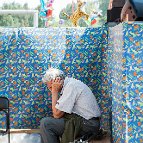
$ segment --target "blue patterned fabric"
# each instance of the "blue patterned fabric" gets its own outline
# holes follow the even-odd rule
[[[143,24],[141,23],[136,24],[138,23],[130,24],[125,23],[117,26],[113,28],[110,28],[109,33],[109,42],[108,53],[113,58],[109,60],[110,62],[109,66],[111,71],[111,75],[110,77],[112,84],[111,92],[112,98],[112,123],[113,141],[116,142],[123,143],[121,142],[138,143],[142,143],[143,141]]]
[[[81,80],[89,86],[97,98],[102,113],[101,120],[101,126],[105,129],[112,129],[113,142],[120,143],[126,142],[133,143],[139,143],[143,142],[143,64],[143,23],[134,23],[132,24],[124,23],[108,29],[107,25],[97,28],[48,28],[44,29],[34,28],[20,28],[16,29],[8,28],[0,28],[0,35],[0,96],[7,96],[10,100],[10,112],[11,128],[39,128],[40,119],[46,116],[51,116],[51,94],[46,87],[41,81],[41,79],[44,74],[46,69],[51,66],[59,68],[64,71],[67,76],[71,76]],[[0,125],[3,129],[5,125],[3,115],[0,115]]]
[[[99,28],[55,28],[37,29],[33,28],[5,29],[0,29],[1,33],[0,37],[1,55],[1,75],[0,80],[1,84],[0,95],[8,97],[10,99],[11,109],[10,107],[11,119],[11,128],[38,128],[40,119],[46,116],[51,116],[51,95],[47,88],[41,81],[42,76],[47,68],[51,66],[56,67],[61,69],[65,72],[67,76],[71,76],[81,80],[85,83],[91,88],[97,99],[101,107],[102,114],[103,118],[102,127],[108,129],[109,119],[108,112],[111,107],[110,105],[107,111],[105,106],[109,103],[108,98],[105,103],[102,98],[106,98],[102,94],[102,88],[101,84],[102,80],[102,61],[101,57],[102,51],[107,46],[107,30],[106,26]],[[4,127],[4,120],[2,116],[1,126]],[[107,115],[103,116],[105,111]],[[106,41],[102,38],[106,38]]]

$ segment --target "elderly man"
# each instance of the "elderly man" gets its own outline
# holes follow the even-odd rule
[[[65,77],[63,72],[62,71],[58,69],[51,68],[46,71],[46,72],[42,79],[42,81],[46,84],[48,89],[51,91],[52,97],[52,107],[53,117],[46,117],[41,120],[40,128],[42,140],[43,143],[58,143],[60,142],[59,138],[61,137],[61,143],[65,143],[72,142],[77,138],[84,135],[88,133],[98,133],[100,126],[100,110],[95,97],[89,87],[82,82],[78,80],[73,78]]]

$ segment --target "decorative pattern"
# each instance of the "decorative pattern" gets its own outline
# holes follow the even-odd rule
[[[105,107],[111,108],[111,102],[109,105],[108,94],[102,95],[102,77],[103,73],[101,72],[102,68],[102,59],[105,58],[103,54],[101,59],[102,50],[107,46],[107,30],[105,26],[98,28],[55,28],[39,29],[31,28],[9,29],[0,29],[0,45],[1,49],[0,55],[1,65],[1,74],[0,81],[1,85],[0,94],[1,96],[5,96],[9,98],[11,107],[10,110],[11,128],[38,128],[40,119],[46,116],[51,116],[51,95],[44,84],[41,81],[42,76],[45,72],[47,68],[51,66],[60,68],[65,72],[67,76],[71,76],[81,80],[87,84],[91,88],[97,99],[100,105],[102,113],[102,127],[108,129],[109,123],[109,116],[108,111]],[[4,128],[4,117],[0,116],[1,120],[0,125]],[[105,103],[103,98],[107,98]],[[106,37],[106,40],[102,39]],[[105,73],[104,76],[108,76]]]
[[[129,143],[143,143],[143,71],[143,24],[141,23],[127,24],[129,23],[124,23],[108,29],[107,25],[97,28],[58,28],[36,29],[31,28],[9,29],[10,28],[0,29],[0,67],[1,65],[0,74],[0,95],[8,97],[11,105],[10,112],[11,128],[38,128],[40,119],[46,116],[51,116],[51,95],[44,84],[41,81],[42,76],[47,68],[51,66],[60,68],[65,72],[67,76],[71,76],[81,80],[89,86],[95,95],[101,108],[102,115],[101,120],[101,126],[106,129],[112,128],[112,132],[113,142],[118,143],[128,142]],[[4,128],[4,117],[0,114],[0,126]],[[112,123],[111,120],[111,112],[112,114]]]
[[[109,66],[110,67],[112,74],[111,72],[112,86],[112,129],[113,141],[117,143],[127,142],[130,143],[142,143],[143,141],[143,85],[143,24],[139,23],[129,24],[125,23],[117,26],[113,28],[110,28],[109,33],[110,33],[109,40],[109,55],[111,54],[112,60],[111,58]]]

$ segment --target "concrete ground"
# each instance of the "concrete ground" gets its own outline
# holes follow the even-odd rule
[[[13,133],[11,134],[10,135],[10,140],[11,138],[10,142],[11,141],[10,143],[41,143],[41,139],[40,134],[36,133],[29,134],[27,133]],[[110,137],[111,136],[107,135],[105,136],[100,140],[93,140],[88,143],[112,143],[110,141]],[[0,143],[8,143],[8,136],[6,135],[2,136],[0,136]],[[88,142],[81,142],[83,143],[87,143]]]
[[[32,134],[20,133],[16,133],[14,134],[10,134],[10,143],[41,143],[41,139],[39,134]],[[6,135],[2,136],[0,136],[0,143],[8,143],[8,136]]]

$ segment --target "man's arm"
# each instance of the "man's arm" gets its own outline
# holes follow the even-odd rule
[[[53,117],[55,118],[59,118],[63,117],[64,113],[64,112],[59,110],[56,108],[55,107],[57,103],[58,98],[58,94],[61,90],[62,87],[61,80],[60,78],[56,78],[52,83],[52,105]]]
[[[55,118],[59,118],[63,117],[64,113],[64,112],[59,110],[56,108],[55,107],[56,103],[57,105],[58,96],[58,92],[56,92],[52,91],[52,105],[53,117]]]

